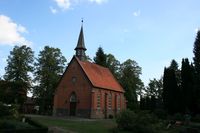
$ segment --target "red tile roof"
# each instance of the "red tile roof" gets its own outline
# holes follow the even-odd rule
[[[85,62],[78,60],[80,59],[76,58],[81,66],[83,70],[94,87],[102,88],[115,91],[124,92],[123,88],[121,86],[118,82],[114,77],[108,68],[106,68],[96,64],[88,62],[89,61],[83,61]]]

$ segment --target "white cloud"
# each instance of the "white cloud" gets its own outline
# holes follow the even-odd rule
[[[71,5],[71,0],[53,0],[57,3],[58,7],[59,7],[64,10],[69,9]]]
[[[23,45],[31,45],[31,42],[25,39],[21,34],[24,33],[28,33],[28,32],[25,27],[24,27],[21,25],[15,23],[8,17],[4,15],[0,15],[0,45],[20,45],[18,44]]]
[[[107,2],[109,0],[89,0],[89,2],[93,2],[99,4],[101,4]]]
[[[135,17],[141,16],[139,15],[141,14],[140,10],[136,10],[138,11],[134,11],[133,14]]]
[[[98,4],[98,5],[108,2],[108,0],[54,0],[59,8],[63,10],[64,11],[69,9],[73,9],[72,6],[78,5],[82,3],[87,2]],[[54,14],[58,12],[58,10],[52,7],[50,7],[51,12]]]
[[[50,8],[51,12],[54,14],[56,14],[58,12],[55,8],[51,7]]]

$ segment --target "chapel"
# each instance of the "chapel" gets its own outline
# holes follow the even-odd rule
[[[61,78],[58,84],[55,92],[54,99],[53,116],[63,116],[61,117],[69,116],[74,116],[88,118],[105,118],[114,117],[118,113],[126,108],[126,100],[124,96],[124,90],[115,78],[108,68],[103,67],[94,63],[87,61],[85,51],[87,50],[85,46],[83,28],[82,24],[77,45],[74,50],[75,50],[75,54],[72,58]]]

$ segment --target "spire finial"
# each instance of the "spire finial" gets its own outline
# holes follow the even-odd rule
[[[81,20],[82,25],[83,27],[83,22],[84,22],[82,17]]]

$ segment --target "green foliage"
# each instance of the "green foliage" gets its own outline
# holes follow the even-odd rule
[[[164,72],[163,83],[163,101],[165,109],[167,109],[168,113],[173,114],[181,111],[182,109],[182,100],[181,93],[182,95],[180,88],[178,86],[176,78],[175,70],[169,67],[170,68],[165,68]]]
[[[10,109],[1,102],[0,103],[0,110],[1,114],[0,112],[0,118],[2,118],[6,116],[10,115],[9,110]]]
[[[106,56],[106,67],[109,68],[109,69],[115,77],[117,79],[119,79],[119,72],[120,62],[113,56],[115,55],[109,54],[107,55]]]
[[[19,105],[15,104],[8,105],[4,104],[1,102],[0,103],[0,110],[1,114],[0,112],[0,118],[5,119],[10,118],[14,119],[18,119],[20,117],[19,110]]]
[[[160,119],[164,119],[163,120],[167,119],[168,114],[167,113],[164,109],[156,109],[152,112]]]
[[[200,31],[198,31],[197,34],[196,39],[194,43],[193,54],[194,52],[194,59],[193,57],[194,62],[195,80],[194,86],[196,95],[197,96],[193,98],[195,98],[195,103],[194,103],[196,108],[195,111],[196,109],[195,113],[200,113]]]
[[[127,106],[129,109],[133,109],[138,108],[137,95],[137,93],[136,92],[141,90],[143,88],[143,84],[139,76],[140,76],[141,72],[141,67],[139,67],[136,61],[128,59],[123,63],[120,66],[120,76],[119,80],[121,84],[125,90],[125,95],[127,102],[128,100]]]
[[[106,67],[106,54],[104,52],[102,47],[99,47],[96,53],[96,56],[94,58],[94,62],[99,65]]]
[[[151,79],[148,85],[144,90],[145,92],[145,96],[141,96],[140,99],[140,109],[145,110],[153,110],[158,108],[162,108],[163,104],[162,98],[163,88],[163,81],[162,81],[163,79],[161,78],[158,80],[154,78],[152,81]]]
[[[5,69],[6,73],[5,71],[4,79],[8,81],[21,82],[25,84],[26,88],[26,89],[30,89],[31,83],[31,78],[29,74],[28,73],[33,71],[33,66],[34,54],[30,47],[24,45],[22,46],[15,46],[8,57],[7,62],[8,64],[6,68]]]
[[[173,115],[173,120],[176,121],[184,121],[184,117],[181,113],[177,113]]]
[[[122,112],[117,116],[117,117],[116,121],[119,129],[127,131],[131,131],[135,133],[154,133],[155,131],[155,130],[152,125],[158,122],[157,118],[154,116],[146,112],[140,112],[137,114],[129,110],[127,110]]]
[[[182,91],[184,98],[183,97],[184,108],[185,112],[195,112],[196,108],[195,110],[195,103],[194,105],[196,98],[196,94],[194,86],[194,69],[192,65],[190,65],[189,61],[186,57],[186,59],[182,59],[182,63],[181,76],[182,81],[181,88],[182,86]]]
[[[0,83],[0,101],[4,102],[2,103],[11,104],[18,104],[22,105],[24,102],[26,98],[26,89],[25,89],[26,87],[23,82],[19,82],[17,81],[13,82],[9,81],[5,81],[1,80]]]
[[[136,118],[136,114],[132,111],[128,110],[124,110],[126,111],[123,111],[117,115],[116,120],[117,124],[119,129],[127,130],[131,130],[132,129],[132,125],[133,125]]]
[[[12,103],[23,104],[25,100],[27,91],[30,90],[31,86],[31,78],[29,74],[29,73],[33,71],[33,66],[32,66],[34,58],[33,52],[30,47],[24,45],[22,46],[15,46],[8,57],[7,62],[8,65],[7,66],[5,69],[5,73],[4,78],[7,82],[3,83],[4,84],[0,87],[0,91],[1,89],[5,89],[4,94],[4,99],[5,103]]]
[[[148,85],[145,91],[146,91],[146,95],[150,97],[154,96],[154,97],[158,99],[162,99],[163,84],[162,79],[162,78],[158,80],[154,78],[153,80],[150,80]]]
[[[40,113],[46,113],[51,114],[51,113],[53,106],[53,101],[55,89],[58,82],[60,78],[60,75],[62,75],[64,70],[64,66],[66,61],[65,57],[63,56],[60,50],[61,49],[55,48],[50,47],[45,45],[44,50],[40,51],[39,56],[37,59],[37,61],[35,64],[36,67],[34,75],[35,75],[35,82],[37,82],[37,86],[34,87],[33,94],[37,101],[36,101],[40,107]]]

